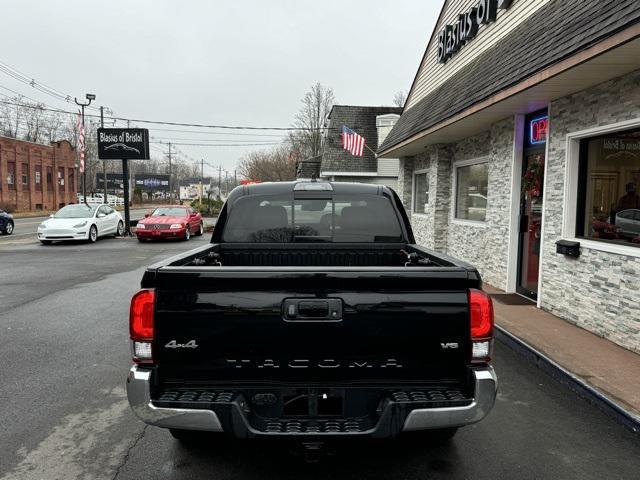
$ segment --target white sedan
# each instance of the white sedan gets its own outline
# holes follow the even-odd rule
[[[93,243],[101,236],[112,235],[121,236],[124,232],[124,222],[121,215],[108,205],[94,205],[76,204],[65,206],[39,225],[37,231],[38,238],[42,244],[47,245],[54,241],[83,240]]]

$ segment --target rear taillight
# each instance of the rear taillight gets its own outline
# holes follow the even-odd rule
[[[133,353],[133,360],[137,363],[153,363],[152,346],[152,342],[154,338],[154,316],[155,294],[154,290],[146,289],[138,292],[134,295],[131,301],[130,312],[130,337],[132,341]]]
[[[469,292],[470,317],[470,329],[472,344],[472,353],[471,360],[475,363],[482,363],[490,361],[494,323],[494,314],[492,300],[488,294],[480,290],[470,289]]]

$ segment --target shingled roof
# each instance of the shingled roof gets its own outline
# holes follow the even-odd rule
[[[378,145],[378,139],[376,123],[376,116],[390,114],[402,114],[402,108],[394,107],[381,107],[334,105],[328,117],[328,133],[323,153],[321,165],[321,172],[377,172],[377,159],[370,149],[364,148],[364,153],[362,157],[354,156],[342,148],[341,139],[341,131],[343,124],[365,138],[365,144],[371,149],[375,151]]]
[[[393,129],[379,148],[381,152],[389,149],[418,133],[424,131],[509,87],[519,83],[538,72],[591,46],[640,21],[640,0],[552,0],[532,15],[493,47],[477,57],[444,83],[403,113]]]

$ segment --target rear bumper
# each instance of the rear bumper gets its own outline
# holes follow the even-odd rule
[[[480,421],[489,413],[494,404],[497,391],[497,378],[492,367],[477,368],[473,372],[475,382],[473,399],[468,405],[437,408],[406,408],[392,402],[388,403],[375,426],[364,430],[350,430],[326,432],[274,431],[258,431],[250,425],[243,411],[245,406],[243,401],[231,402],[219,411],[223,421],[216,411],[207,409],[177,408],[167,408],[155,406],[151,398],[152,371],[133,365],[127,379],[127,394],[130,405],[136,416],[145,423],[159,427],[217,432],[224,432],[240,437],[299,436],[353,436],[386,437],[395,435],[402,431],[413,431],[463,426]]]
[[[168,408],[157,407],[152,404],[150,392],[152,372],[133,366],[130,371],[126,383],[128,400],[133,411],[138,418],[148,424],[164,428],[171,428],[220,432],[224,431],[217,416],[213,411],[206,410]]]
[[[466,406],[449,408],[415,409],[409,412],[403,426],[403,431],[409,431],[462,426],[478,422],[484,418],[490,411],[494,404],[497,392],[497,378],[492,367],[474,370],[475,384],[475,394],[472,403]]]

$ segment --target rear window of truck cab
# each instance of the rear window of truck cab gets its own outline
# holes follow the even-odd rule
[[[278,243],[301,242],[334,242],[339,243],[400,242],[404,240],[398,217],[389,199],[383,196],[361,194],[357,195],[335,195],[330,198],[319,199],[307,198],[295,198],[290,195],[251,195],[239,198],[230,208],[222,237],[223,242],[232,243]]]

